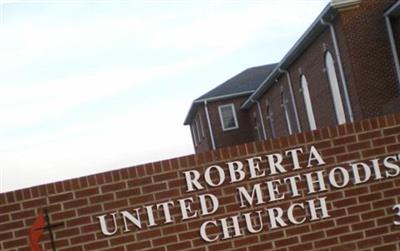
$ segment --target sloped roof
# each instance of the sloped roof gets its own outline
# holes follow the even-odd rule
[[[195,100],[200,100],[218,97],[221,96],[252,91],[256,90],[258,87],[274,68],[278,64],[269,64],[267,65],[258,66],[249,68],[236,75],[205,94],[201,96]]]
[[[211,101],[220,100],[230,96],[241,95],[248,95],[252,94],[267,77],[273,70],[278,64],[267,64],[269,65],[256,66],[245,70],[226,81],[198,98],[194,100],[191,106],[187,116],[184,123],[186,125],[190,123],[194,115],[196,114],[199,104],[204,101],[207,100]]]
[[[400,1],[395,2],[394,4],[387,8],[387,10],[385,12],[385,16],[394,17],[396,17],[400,15]]]
[[[335,18],[338,12],[333,5],[329,3],[311,25],[293,46],[287,53],[279,63],[279,65],[270,73],[268,77],[251,95],[246,101],[242,103],[241,109],[249,109],[254,103],[257,100],[274,84],[276,79],[282,74],[282,70],[287,70],[297,58],[301,56],[308,47],[323,31],[329,27],[329,23]],[[346,2],[346,7],[350,4],[356,4],[360,2],[357,0],[350,0]],[[345,4],[345,1],[336,1],[336,6],[341,6]]]

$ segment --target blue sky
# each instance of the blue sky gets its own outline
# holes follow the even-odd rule
[[[278,62],[329,2],[325,0],[208,1],[22,1],[0,0],[1,15],[0,40],[0,191],[7,191],[40,184],[193,153],[189,128],[183,126],[183,122],[192,100],[236,74],[249,67]]]

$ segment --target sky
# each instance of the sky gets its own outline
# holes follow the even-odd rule
[[[277,62],[283,57],[327,4],[328,0],[203,1],[198,0],[178,1],[90,1],[82,0],[24,1],[0,0],[0,193],[37,185],[190,154],[194,153],[190,130],[183,122],[192,101],[206,92],[247,68]]]

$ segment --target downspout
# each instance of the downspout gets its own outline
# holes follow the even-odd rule
[[[285,73],[286,76],[288,81],[290,95],[291,97],[291,101],[293,110],[294,110],[297,127],[298,132],[301,132],[301,128],[299,119],[297,107],[294,97],[293,89],[291,80],[289,72],[286,70],[282,70],[284,69],[279,68],[279,70],[281,73]]]
[[[341,55],[340,53],[338,44],[335,30],[333,24],[329,22],[324,21],[322,17],[321,20],[321,24],[329,26],[331,35],[332,37],[334,47],[336,56],[338,62],[340,75],[344,88],[344,94],[347,108],[350,120],[352,123],[354,119],[349,96],[348,91],[348,87],[346,79],[344,73],[343,65],[341,59]]]
[[[400,87],[400,66],[398,54],[396,46],[392,28],[390,18],[388,15],[385,15],[385,21],[387,29],[391,47],[392,53],[394,60],[396,73],[399,87]]]
[[[214,150],[216,149],[215,144],[214,137],[212,129],[209,115],[208,110],[207,104],[207,100],[205,100],[204,103],[204,107],[206,115],[208,127],[209,129],[212,146],[213,151]]]
[[[264,139],[265,141],[267,138],[266,131],[265,129],[264,120],[263,118],[260,104],[258,100],[256,101],[255,101],[252,99],[250,100],[254,103],[256,103],[260,119],[263,133]]]

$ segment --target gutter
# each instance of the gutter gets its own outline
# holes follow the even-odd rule
[[[361,2],[361,0],[331,0],[331,3],[334,8],[348,8],[354,6],[356,4],[362,3]]]
[[[354,121],[351,104],[348,92],[348,85],[345,76],[335,30],[332,23],[330,21],[334,19],[340,8],[348,8],[360,4],[361,0],[332,0],[332,2],[327,5],[317,18],[279,63],[277,66],[253,94],[245,101],[241,107],[241,109],[249,109],[254,104],[254,100],[258,99],[273,85],[275,80],[277,79],[284,69],[288,69],[291,65],[314,40],[321,32],[325,30],[327,26],[329,27],[334,45],[336,57],[339,65],[339,71],[343,86],[346,106],[349,116],[350,121]],[[400,83],[400,64],[397,56],[397,73]],[[395,9],[399,12],[400,1],[398,1],[395,7],[391,8],[391,10]]]
[[[210,119],[207,105],[207,101],[204,101],[204,107],[207,120],[207,122],[210,134],[211,141],[212,145],[212,149],[215,150],[216,148],[215,144],[214,135],[213,133]]]
[[[190,123],[192,119],[192,112],[196,105],[199,105],[205,102],[209,102],[222,100],[247,95],[254,93],[254,90],[250,91],[247,91],[235,93],[224,95],[208,98],[202,99],[198,99],[193,101],[188,113],[183,124],[186,125],[190,124]]]
[[[250,98],[245,101],[241,107],[241,109],[249,109],[252,104],[255,102],[251,100],[256,100],[271,86],[275,80],[280,74],[279,69],[288,69],[292,62],[296,60],[301,54],[321,32],[325,29],[325,25],[322,24],[320,20],[324,18],[333,18],[337,14],[337,10],[329,3],[320,14],[317,18],[300,38],[289,51],[269,75],[250,97]]]
[[[241,96],[251,94],[255,91],[253,90],[251,91],[247,91],[241,92],[230,94],[218,96],[204,99],[199,99],[194,101],[194,103],[201,103],[205,101],[214,101],[226,99]]]

